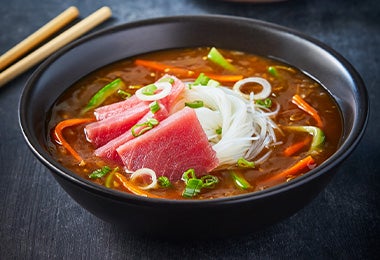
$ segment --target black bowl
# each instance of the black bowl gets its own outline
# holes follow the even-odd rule
[[[87,36],[64,48],[51,57],[38,68],[28,81],[21,97],[19,109],[20,124],[27,143],[39,160],[50,169],[57,181],[79,204],[98,217],[106,221],[123,226],[129,231],[160,236],[175,236],[218,237],[251,232],[272,224],[293,214],[303,207],[321,191],[337,171],[338,167],[357,145],[364,132],[368,116],[368,99],[365,87],[359,75],[347,61],[332,49],[317,41],[298,32],[276,25],[256,20],[222,16],[181,16],[146,20],[121,25]],[[299,68],[322,83],[335,98],[341,109],[344,125],[344,131],[339,150],[328,160],[305,175],[290,182],[259,192],[227,198],[201,201],[179,201],[145,198],[108,189],[85,180],[61,166],[47,151],[47,132],[46,125],[48,112],[54,102],[68,87],[87,74],[101,67],[119,60],[140,54],[165,49],[196,46],[215,46],[221,48],[238,50],[278,59]]]

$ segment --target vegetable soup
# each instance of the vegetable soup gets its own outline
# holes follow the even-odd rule
[[[211,199],[259,191],[295,179],[321,164],[338,149],[342,133],[342,119],[338,106],[332,97],[319,83],[296,68],[276,60],[243,52],[209,47],[200,47],[159,51],[138,56],[116,62],[87,75],[62,94],[51,109],[48,123],[49,135],[49,150],[53,157],[66,168],[86,179],[109,188],[146,197],[170,199]]]

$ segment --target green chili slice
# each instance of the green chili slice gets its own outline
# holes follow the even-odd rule
[[[236,69],[229,61],[225,59],[219,51],[214,47],[212,47],[207,56],[209,60],[210,60],[216,64],[230,71],[235,71]]]
[[[99,90],[90,100],[82,112],[84,113],[101,105],[107,98],[113,94],[119,89],[125,87],[125,86],[121,79],[117,78]]]

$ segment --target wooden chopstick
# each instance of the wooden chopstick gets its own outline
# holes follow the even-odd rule
[[[44,45],[27,56],[0,73],[0,87],[4,85],[14,78],[16,77],[41,61],[59,49],[82,35],[106,20],[113,14],[110,8],[105,6],[101,8],[56,37],[49,42]]]
[[[16,60],[24,55],[33,48],[45,40],[56,32],[61,29],[75,19],[79,14],[78,8],[71,6],[52,20],[22,41],[15,46],[0,57],[0,70],[5,68]]]

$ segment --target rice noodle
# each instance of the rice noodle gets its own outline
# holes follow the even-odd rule
[[[276,115],[280,108],[278,104],[274,111],[262,107],[255,104],[253,99],[264,96],[269,96],[266,86],[264,93],[260,95],[247,95],[247,99],[234,91],[226,87],[191,86],[191,89],[186,89],[184,99],[188,101],[203,100],[204,107],[195,109],[196,114],[218,157],[220,166],[225,165],[234,165],[240,157],[251,161],[255,160],[258,155],[272,144],[277,142],[274,129],[278,128],[270,117]],[[261,163],[269,156],[270,151],[260,157],[256,163]],[[222,129],[221,134],[217,134],[217,129]],[[260,77],[254,79],[261,82]],[[272,89],[269,83],[264,79],[269,85],[269,89]]]

